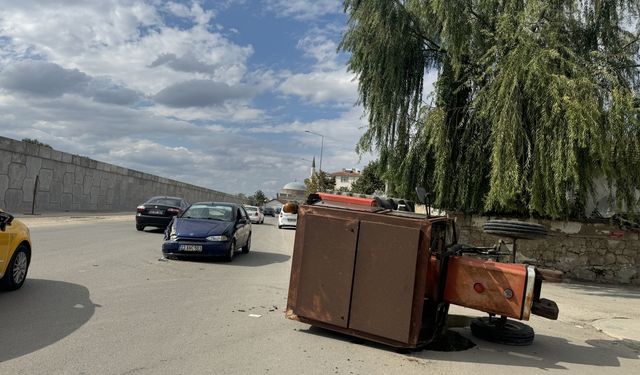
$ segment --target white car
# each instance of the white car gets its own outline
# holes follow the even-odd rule
[[[298,204],[294,202],[289,202],[283,206],[278,216],[278,228],[280,229],[284,227],[297,227]]]
[[[249,218],[252,223],[261,224],[264,222],[264,215],[259,207],[253,206],[244,206],[245,210],[248,214]]]

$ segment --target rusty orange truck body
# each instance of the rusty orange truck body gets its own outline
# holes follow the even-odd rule
[[[449,303],[519,320],[527,320],[537,312],[548,318],[557,318],[557,307],[545,305],[548,301],[540,299],[541,284],[545,273],[530,265],[505,263],[462,254],[458,247],[453,220],[445,217],[427,217],[415,213],[381,209],[373,199],[320,194],[309,204],[300,206],[295,240],[286,316],[292,319],[400,348],[413,348],[420,345],[425,336],[433,338],[445,325]]]

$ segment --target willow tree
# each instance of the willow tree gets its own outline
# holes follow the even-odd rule
[[[360,101],[367,113],[369,126],[358,145],[358,151],[377,150],[386,169],[385,176],[397,194],[411,194],[415,186],[422,185],[435,192],[436,206],[474,212],[482,211],[526,213],[554,217],[568,217],[579,211],[592,196],[593,182],[597,179],[607,180],[618,207],[638,207],[637,190],[640,186],[640,112],[639,87],[640,1],[631,0],[345,0],[344,5],[350,20],[340,48],[350,53],[349,69],[358,76]],[[433,96],[424,98],[425,74],[438,72]]]

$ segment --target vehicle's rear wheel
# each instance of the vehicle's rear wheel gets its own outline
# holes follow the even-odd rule
[[[278,229],[282,229],[282,225],[278,225]]]
[[[245,253],[249,253],[251,245],[251,236],[250,234],[247,240],[247,243],[245,245],[242,249],[242,253],[247,254]]]
[[[136,224],[136,230],[141,231],[143,231],[145,228],[145,226],[140,224]]]
[[[7,290],[15,290],[20,288],[25,282],[29,264],[28,248],[21,244],[16,250],[13,255],[8,266],[5,274],[1,280],[0,278],[0,289]]]
[[[470,325],[471,330],[473,335],[479,338],[489,341],[507,345],[522,346],[530,345],[533,341],[534,337],[534,330],[529,326],[520,322],[508,319],[503,319],[492,317],[474,318]]]
[[[230,248],[227,255],[225,256],[225,260],[229,262],[231,262],[233,259],[235,255],[236,247],[236,243],[233,239],[230,245]]]

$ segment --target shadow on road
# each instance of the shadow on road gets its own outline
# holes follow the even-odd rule
[[[474,337],[474,342],[478,345],[477,349],[461,355],[454,353],[444,353],[426,352],[414,353],[415,357],[431,360],[438,359],[459,362],[477,363],[539,368],[540,369],[567,369],[566,364],[575,364],[602,367],[620,367],[620,358],[631,359],[640,359],[640,353],[634,350],[621,340],[607,340],[603,339],[587,340],[583,343],[573,343],[564,338],[536,334],[533,344],[529,346],[507,346],[488,342]],[[473,338],[468,328],[459,330],[465,336]]]
[[[237,251],[232,262],[226,262],[222,257],[193,258],[183,257],[178,259],[178,261],[190,261],[190,262],[223,264],[232,266],[251,267],[258,267],[276,263],[280,263],[288,261],[291,257],[289,255],[267,252],[251,250],[247,255]]]
[[[0,293],[0,363],[30,353],[48,346],[68,336],[87,322],[94,315],[96,305],[91,302],[88,289],[81,285],[58,281],[34,279],[28,279],[20,290],[12,292]]]
[[[469,328],[452,330],[471,340],[477,345],[473,350],[459,351],[407,350],[397,349],[377,343],[316,327],[311,326],[306,329],[297,329],[301,332],[340,341],[363,345],[377,349],[402,353],[414,358],[428,360],[441,360],[445,361],[526,367],[532,367],[542,369],[568,369],[564,364],[574,364],[603,367],[619,367],[621,358],[634,360],[640,358],[640,347],[638,342],[624,342],[620,340],[588,340],[583,343],[573,343],[563,338],[543,335],[537,335],[533,344],[529,346],[509,346],[491,343],[471,336]]]
[[[275,223],[271,223],[266,221],[260,224],[252,224],[252,228],[254,226],[276,226],[276,224]]]
[[[280,263],[288,261],[291,257],[291,256],[283,254],[259,251],[252,250],[247,254],[237,254],[233,261],[229,265],[239,266],[256,267],[263,266],[276,263]]]

